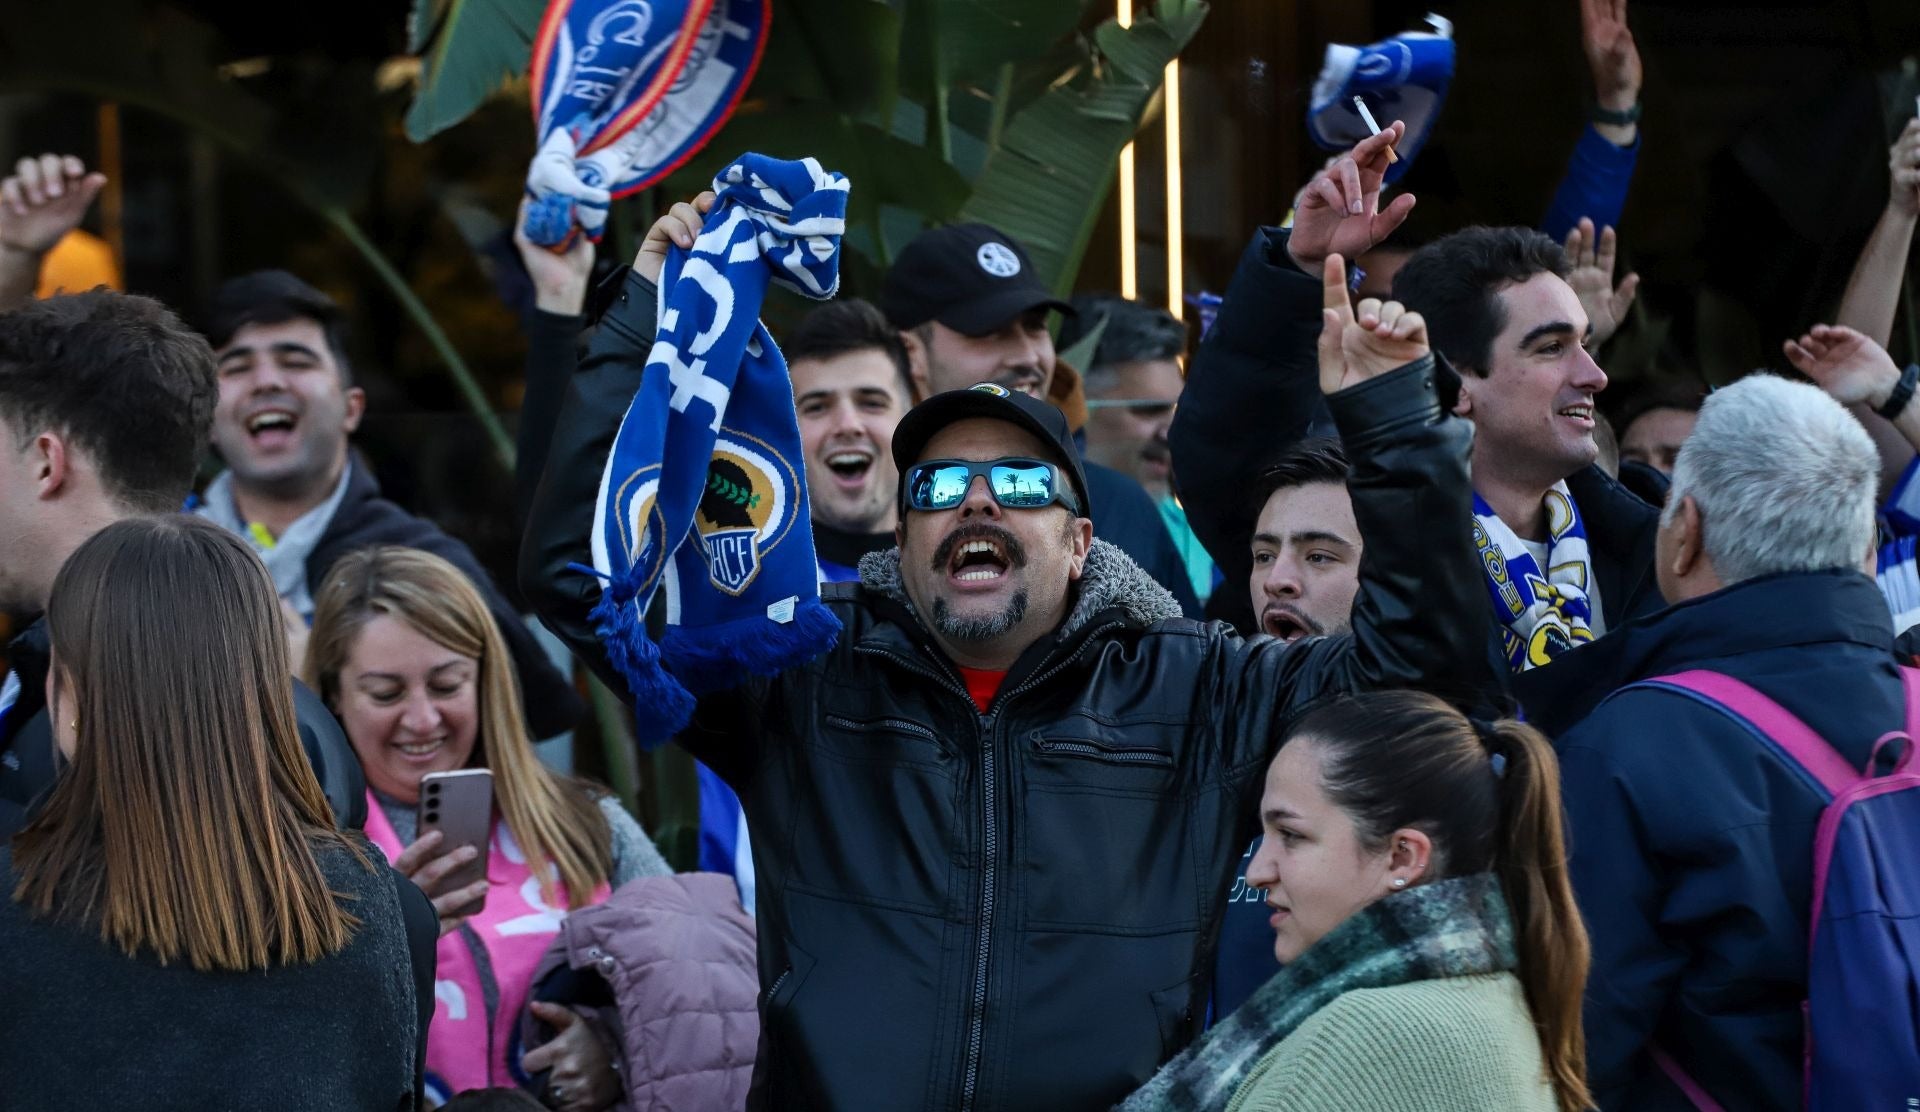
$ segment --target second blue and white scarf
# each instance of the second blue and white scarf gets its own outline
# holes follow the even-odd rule
[[[1592,610],[1593,568],[1583,523],[1565,482],[1550,488],[1544,503],[1548,519],[1547,566],[1544,570],[1519,536],[1475,493],[1473,536],[1481,561],[1496,620],[1500,623],[1503,654],[1515,674],[1549,663],[1553,658],[1594,639]]]

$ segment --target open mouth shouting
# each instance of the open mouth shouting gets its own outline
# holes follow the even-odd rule
[[[1261,628],[1265,633],[1285,641],[1290,642],[1309,636],[1316,636],[1324,633],[1323,627],[1297,608],[1286,603],[1267,606],[1261,617]]]
[[[269,406],[255,410],[247,416],[243,424],[251,444],[257,449],[271,451],[286,447],[293,439],[298,422],[298,414],[291,409],[278,406]]]
[[[933,560],[935,568],[945,571],[950,581],[961,588],[989,588],[1003,581],[1014,568],[1025,565],[1025,554],[1018,540],[1005,530],[990,527],[957,530],[943,541]]]
[[[825,464],[833,476],[836,485],[849,490],[859,490],[864,488],[873,467],[875,455],[871,450],[864,448],[843,448],[832,451],[825,456]]]

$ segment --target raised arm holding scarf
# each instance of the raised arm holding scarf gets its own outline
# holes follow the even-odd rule
[[[771,281],[821,301],[834,296],[848,182],[811,159],[790,163],[748,153],[713,181],[718,197],[691,251],[670,250],[661,279],[657,336],[637,393],[621,425],[603,473],[592,535],[593,570],[608,582],[593,619],[611,660],[632,691],[638,736],[651,744],[677,733],[692,715],[694,696],[797,665],[830,647],[841,627],[819,599],[800,438],[786,364],[757,315]],[[655,594],[663,588],[667,630],[658,645],[648,636],[644,618]]]

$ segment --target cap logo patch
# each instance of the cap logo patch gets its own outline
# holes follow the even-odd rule
[[[1010,392],[1002,386],[992,383],[978,383],[968,389],[985,393],[1004,398],[1011,397]]]
[[[1007,245],[997,242],[986,242],[979,247],[976,254],[977,263],[985,272],[996,277],[1009,278],[1019,273],[1022,268],[1018,257]]]

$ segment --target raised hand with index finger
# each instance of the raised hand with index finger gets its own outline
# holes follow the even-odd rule
[[[1429,347],[1425,323],[1420,314],[1406,309],[1401,303],[1368,298],[1353,307],[1347,295],[1343,257],[1332,253],[1323,262],[1323,326],[1318,346],[1320,382],[1323,393],[1330,394],[1395,370],[1428,355]]]
[[[1336,160],[1314,177],[1297,196],[1288,249],[1296,264],[1310,275],[1331,252],[1351,258],[1371,249],[1394,231],[1408,216],[1415,204],[1414,196],[1404,193],[1393,199],[1384,211],[1379,208],[1380,192],[1389,163],[1388,150],[1403,138],[1406,124],[1397,120],[1377,134],[1359,142],[1349,154]]]

